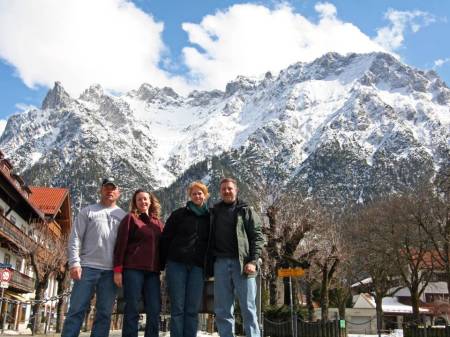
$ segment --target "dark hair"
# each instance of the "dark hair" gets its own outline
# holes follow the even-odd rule
[[[219,186],[220,186],[225,183],[233,183],[237,189],[237,181],[235,179],[226,177],[220,180]]]
[[[136,199],[137,195],[140,193],[147,193],[149,196],[150,202],[149,211],[149,215],[153,215],[154,217],[159,218],[161,210],[161,206],[159,201],[154,194],[143,189],[137,189],[133,194],[130,205],[130,212],[137,214],[139,214],[139,212],[137,208]]]

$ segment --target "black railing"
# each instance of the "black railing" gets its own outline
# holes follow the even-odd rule
[[[450,337],[450,326],[440,327],[430,327],[416,326],[412,325],[414,326],[404,326],[403,331],[404,337]]]
[[[346,332],[345,328],[340,328],[341,321],[337,320],[329,321],[324,322],[320,321],[314,322],[309,322],[299,321],[297,327],[298,325],[298,336],[305,337],[346,337]]]
[[[277,322],[266,318],[264,320],[264,336],[277,337],[290,337],[297,334],[297,337],[346,337],[346,329],[340,326],[340,321],[336,320],[323,322],[324,321],[308,322],[298,319],[293,325],[291,320],[281,321]],[[415,335],[410,337],[416,337]],[[449,335],[444,337],[450,337]]]
[[[263,330],[264,336],[277,337],[291,337],[292,335],[292,324],[291,320],[283,321],[273,321],[269,319],[265,318],[264,319],[264,328]]]

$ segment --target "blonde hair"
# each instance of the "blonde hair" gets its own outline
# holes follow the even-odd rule
[[[194,181],[188,186],[187,191],[188,197],[189,197],[193,189],[196,188],[200,189],[204,194],[205,195],[205,199],[207,199],[209,198],[209,194],[207,186],[200,181]]]
[[[150,202],[149,211],[148,209],[149,214],[159,219],[160,217],[161,210],[161,206],[159,201],[154,194],[142,189],[137,189],[134,193],[131,200],[130,207],[130,212],[134,213],[134,214],[138,215],[139,213],[136,202],[136,198],[139,193],[147,193],[149,196]]]

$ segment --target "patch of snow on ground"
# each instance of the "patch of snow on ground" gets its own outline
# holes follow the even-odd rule
[[[389,334],[381,334],[381,337],[403,337],[403,330],[401,329],[395,329]],[[376,337],[380,336],[378,334],[374,335],[362,334],[347,334],[348,337]]]

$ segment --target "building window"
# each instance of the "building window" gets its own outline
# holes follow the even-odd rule
[[[22,312],[20,316],[20,323],[24,323],[25,321],[26,313],[27,305],[23,304],[22,304],[21,308]]]
[[[431,277],[431,281],[434,282],[445,282],[447,278],[447,277],[446,273],[435,272]]]
[[[445,326],[443,327],[447,326],[447,322],[444,317],[439,317],[435,319],[434,324],[434,325],[439,326]]]
[[[28,261],[25,266],[25,272],[23,272],[29,276],[33,275],[32,274],[32,267],[30,263]]]
[[[425,294],[425,301],[426,303],[441,302],[448,302],[448,294],[433,294],[427,293],[429,294]]]
[[[16,224],[16,218],[12,215],[11,214],[9,219],[12,224]]]
[[[5,253],[4,258],[4,264],[10,264],[11,259],[11,255],[7,253]]]
[[[21,261],[22,263],[21,259],[17,258],[16,261],[16,265],[15,269],[16,271],[21,272],[21,263],[22,265]]]

